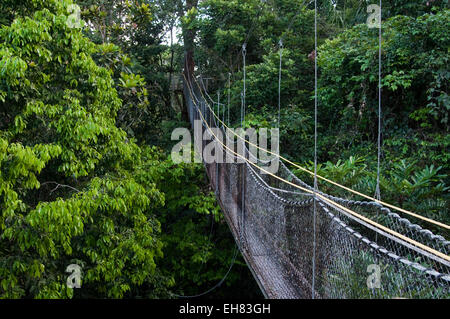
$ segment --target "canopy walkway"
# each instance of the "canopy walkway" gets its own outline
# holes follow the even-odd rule
[[[450,242],[393,212],[379,201],[354,201],[331,196],[320,192],[298,178],[289,170],[282,157],[273,155],[267,161],[248,151],[248,142],[227,133],[226,127],[211,107],[200,86],[195,80],[190,82],[184,79],[184,95],[191,123],[194,128],[194,121],[202,121],[201,133],[209,135],[223,153],[216,155],[224,158],[213,163],[204,163],[205,169],[228,224],[241,252],[265,296],[269,298],[450,298],[450,259],[449,254]],[[273,175],[264,168],[270,161],[279,161],[279,170]],[[226,138],[233,141],[232,145],[223,143],[211,128],[218,128]],[[236,150],[240,142],[245,152],[240,155]],[[372,272],[377,266],[380,272],[376,279]],[[208,144],[203,140],[200,153]]]

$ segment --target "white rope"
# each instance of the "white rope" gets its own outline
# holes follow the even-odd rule
[[[217,93],[217,99],[218,113],[217,113],[219,116],[220,118],[220,89]],[[216,127],[219,127],[220,125],[220,123],[218,123],[217,122]]]
[[[242,48],[243,60],[243,121],[245,122],[246,103],[246,43],[244,43]]]
[[[382,120],[381,95],[382,91],[381,86],[381,50],[382,40],[381,17],[381,10],[382,0],[380,0],[379,3],[380,8],[379,27],[379,49],[378,56],[379,60],[378,77],[379,75],[378,84],[378,131],[377,150],[378,154],[377,155],[377,180],[376,184],[375,197],[377,200],[381,200],[380,187],[380,173],[381,151],[381,140]]]
[[[378,118],[378,123],[377,146],[377,176],[376,187],[374,196],[377,200],[381,200],[380,183],[381,167],[380,169],[381,159],[381,144],[382,122],[381,94],[382,93],[381,84],[381,52],[382,38],[381,19],[382,15],[381,14],[381,10],[382,0],[380,0],[379,4],[380,8],[379,25],[379,37],[378,60]],[[376,233],[375,237],[375,241],[378,242],[378,234]],[[378,218],[379,213],[377,209],[376,217],[378,221]]]
[[[280,121],[281,103],[281,84],[282,66],[282,60],[283,44],[282,39],[280,39],[279,44],[279,53],[280,57],[279,66],[279,74],[278,93],[278,128],[280,128]]]
[[[316,298],[315,297],[315,270],[316,248],[316,210],[317,202],[316,198],[317,186],[317,112],[318,114],[317,105],[317,0],[315,0],[315,15],[314,22],[315,24],[314,28],[315,46],[314,60],[315,78],[315,93],[314,97],[315,101],[314,118],[315,118],[314,141],[314,204],[313,210],[313,243],[312,274],[312,299]]]
[[[228,111],[227,118],[228,116],[227,120],[228,120],[227,122],[229,126],[230,124],[230,97],[231,81],[231,73],[228,73],[228,96],[227,105]]]
[[[243,126],[243,93],[242,90],[240,96],[241,94],[241,118],[240,116],[241,122],[240,120],[241,124],[241,129]]]
[[[226,112],[227,106],[224,104],[222,104],[223,108],[222,118],[222,122],[223,123],[225,123],[226,119]],[[224,129],[224,128],[223,124],[222,125],[222,129]]]
[[[246,43],[244,43],[242,47],[243,63],[243,87],[242,104],[243,108],[242,113],[241,127],[243,128],[243,126],[245,122],[245,109],[246,107],[245,103],[246,93]],[[245,211],[245,165],[243,165],[242,168],[242,194],[241,217],[241,244],[243,248],[244,246],[244,233]],[[245,142],[243,142],[244,144],[243,145],[245,146]]]

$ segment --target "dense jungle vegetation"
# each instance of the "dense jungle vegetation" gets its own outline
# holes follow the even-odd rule
[[[234,241],[220,210],[201,164],[175,164],[170,158],[172,129],[189,126],[182,98],[170,92],[171,83],[195,63],[195,72],[210,78],[208,90],[227,95],[228,72],[231,76],[231,119],[237,128],[243,77],[241,47],[247,40],[247,114],[245,126],[258,128],[275,126],[277,122],[279,41],[283,36],[283,56],[281,93],[280,150],[285,157],[311,168],[314,148],[314,1],[277,0],[0,0],[0,298],[169,298],[202,293],[220,281],[229,268],[235,249]],[[382,96],[383,114],[381,195],[383,200],[450,225],[449,196],[450,185],[449,84],[450,13],[447,0],[384,0],[382,15]],[[319,80],[318,173],[366,194],[374,195],[377,169],[378,97],[378,30],[367,28],[367,6],[373,1],[357,0],[319,0],[318,5],[318,54]],[[239,257],[223,285],[206,296],[215,298],[232,297],[261,298],[261,293],[243,259]],[[73,289],[66,287],[66,267],[71,264],[83,266],[82,289]],[[320,189],[336,195],[350,196],[321,182]],[[306,182],[310,178],[297,172]]]

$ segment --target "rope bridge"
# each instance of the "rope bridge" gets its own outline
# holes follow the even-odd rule
[[[307,184],[291,172],[286,165],[292,163],[272,152],[258,147],[265,156],[256,157],[249,149],[250,143],[229,133],[226,125],[214,111],[194,77],[194,81],[184,80],[184,94],[192,127],[195,121],[202,121],[201,135],[210,137],[216,148],[223,151],[215,153],[216,161],[212,163],[203,162],[212,187],[237,244],[265,296],[269,298],[450,298],[450,259],[449,254],[450,242],[391,211],[387,205],[379,200],[353,201],[328,195]],[[275,175],[264,169],[272,161],[278,161],[280,167]],[[202,153],[208,143],[202,139],[201,149],[195,150]],[[219,131],[227,140],[226,144],[217,136]],[[237,149],[245,150],[240,154]]]

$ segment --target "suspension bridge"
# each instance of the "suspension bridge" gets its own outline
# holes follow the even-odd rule
[[[209,179],[237,245],[265,297],[286,299],[309,298],[450,298],[450,241],[412,221],[418,221],[448,231],[450,226],[382,201],[379,190],[381,137],[381,27],[379,26],[378,147],[377,185],[374,197],[356,191],[317,174],[317,10],[316,6],[314,63],[315,73],[315,138],[314,173],[275,152],[257,145],[229,128],[229,95],[228,100],[228,122],[226,118],[225,105],[211,100],[201,76],[197,77],[192,74],[194,68],[186,63],[183,85],[183,92],[192,128],[198,120],[201,124],[201,136],[209,136],[214,144],[215,162],[203,161]],[[319,179],[364,200],[350,200],[321,192],[317,187]],[[245,116],[246,68],[245,62],[246,42],[251,32],[251,28],[241,50],[243,58],[243,93],[241,99],[241,127]],[[283,43],[281,38],[278,47],[280,54],[280,65],[278,87],[278,124],[279,128],[281,74]],[[313,185],[308,184],[293,173],[292,167],[314,178]],[[203,138],[201,144],[196,151],[203,154],[207,144]],[[275,173],[268,170],[268,164],[275,164],[278,169]],[[230,77],[228,77],[228,93],[230,86]]]
[[[249,142],[240,136],[229,134],[225,123],[215,111],[196,79],[189,81],[185,79],[184,92],[192,125],[197,121],[202,121],[202,134],[208,134],[213,137],[214,143],[223,150],[222,158],[213,163],[204,163],[206,171],[228,224],[241,252],[265,296],[269,298],[450,298],[450,272],[449,241],[397,214],[379,200],[354,201],[336,197],[320,192],[300,179],[289,170],[290,163],[268,150],[259,150],[272,154],[267,161],[249,151]],[[370,283],[370,267],[380,267],[379,282]],[[279,161],[279,169],[275,175],[265,169],[268,161]],[[226,138],[233,140],[233,146],[220,140],[212,128],[219,129]],[[245,152],[241,154],[236,151],[240,142]],[[416,216],[420,215],[400,209],[402,214],[408,212]],[[447,228],[448,226],[423,218]],[[203,141],[201,152],[207,143]]]

